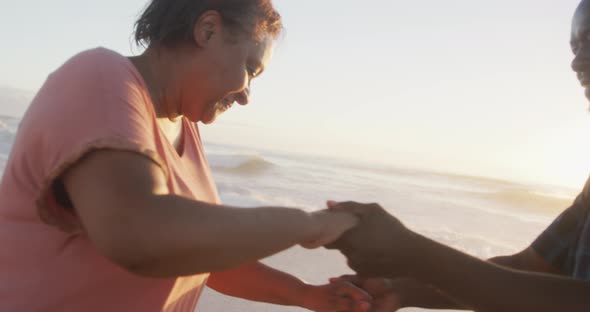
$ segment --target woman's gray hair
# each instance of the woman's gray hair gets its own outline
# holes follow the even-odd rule
[[[227,26],[237,29],[245,30],[256,39],[260,39],[265,35],[269,35],[275,38],[279,35],[283,28],[280,14],[274,9],[271,0],[151,0],[135,24],[135,31],[134,38],[136,43],[141,46],[149,46],[156,43],[165,46],[170,47],[181,43],[192,42],[193,30],[195,24],[203,13],[213,10],[218,12]]]

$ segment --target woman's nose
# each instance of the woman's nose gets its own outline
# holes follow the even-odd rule
[[[250,89],[249,87],[248,87],[244,89],[244,90],[237,94],[235,100],[241,105],[246,105],[249,103]]]

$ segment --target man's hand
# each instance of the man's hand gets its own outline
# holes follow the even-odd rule
[[[316,312],[366,312],[370,311],[372,299],[368,293],[352,283],[342,279],[342,280],[331,282],[325,285],[307,287],[303,295],[303,307]]]
[[[386,277],[393,278],[410,275],[416,257],[414,245],[414,233],[409,230],[397,219],[388,213],[378,204],[363,204],[352,202],[337,203],[328,202],[329,208],[334,211],[351,213],[357,216],[360,220],[357,226],[346,232],[335,242],[325,247],[331,249],[339,249],[348,259],[348,265],[362,277]]]

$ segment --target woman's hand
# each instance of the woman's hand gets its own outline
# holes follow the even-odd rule
[[[355,275],[346,275],[339,277],[330,279],[330,283],[340,283],[344,281],[351,283],[361,288],[369,294],[373,299],[371,312],[394,312],[404,307],[403,303],[404,297],[404,284],[408,284],[401,279],[397,281],[384,278],[376,278],[362,279]]]
[[[302,295],[302,307],[313,311],[320,312],[366,312],[370,311],[372,298],[368,293],[346,280],[336,280],[325,285],[313,286],[308,286]]]
[[[322,210],[321,211],[317,211],[310,214],[312,226],[311,237],[300,244],[302,247],[310,249],[317,248],[334,242],[345,232],[357,225],[359,219],[351,213],[334,211]]]
[[[433,309],[453,309],[464,310],[468,308],[458,304],[446,295],[433,287],[422,283],[412,278],[399,278],[395,279],[381,278],[362,278],[357,275],[345,275],[340,277],[330,279],[330,283],[335,283],[345,281],[353,284],[367,292],[373,298],[371,312],[393,312],[408,307],[417,307]]]

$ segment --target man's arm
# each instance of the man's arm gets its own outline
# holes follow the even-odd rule
[[[435,287],[442,290],[456,301],[471,309],[481,311],[588,311],[590,307],[590,282],[586,281],[576,280],[555,275],[514,270],[475,258],[416,234],[415,242],[419,259],[412,271],[417,279],[430,283]]]
[[[402,307],[417,307],[433,309],[469,309],[461,305],[444,293],[432,286],[424,284],[414,279],[410,279],[404,278],[391,281],[389,285],[388,295],[397,297]],[[512,255],[495,257],[488,260],[489,262],[512,269],[533,272],[559,274],[559,271],[550,265],[532,248],[528,247],[522,251]]]
[[[508,268],[475,258],[422,236],[408,229],[397,219],[389,214],[377,204],[363,204],[349,202],[337,204],[333,210],[355,213],[361,220],[359,225],[345,233],[338,241],[328,247],[338,249],[346,255],[350,267],[361,276],[370,277],[387,277],[393,279],[405,276],[409,276],[442,291],[455,301],[470,309],[480,311],[588,311],[590,307],[590,282],[568,278],[551,274],[521,271]]]
[[[563,275],[560,271],[552,266],[530,246],[520,252],[509,256],[501,256],[490,258],[488,261],[498,265],[517,270],[533,272]]]

